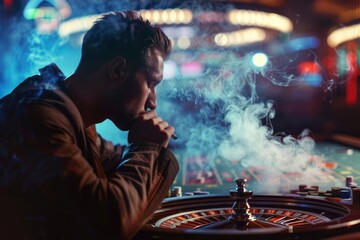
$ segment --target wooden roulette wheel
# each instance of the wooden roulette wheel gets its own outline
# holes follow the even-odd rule
[[[325,198],[309,196],[287,195],[255,195],[245,189],[245,179],[237,179],[237,188],[230,191],[230,196],[222,195],[212,195],[180,197],[165,199],[160,209],[155,212],[149,222],[144,226],[135,239],[211,239],[319,239],[333,237],[360,232],[360,208],[338,199]]]

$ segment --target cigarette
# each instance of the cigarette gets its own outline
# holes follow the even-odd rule
[[[170,136],[175,140],[178,138],[176,134],[174,133]]]

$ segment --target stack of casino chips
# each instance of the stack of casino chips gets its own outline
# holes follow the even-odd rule
[[[314,196],[332,197],[336,198],[349,199],[351,198],[351,191],[349,187],[332,187],[331,190],[328,190],[324,192],[323,191],[319,191],[319,186],[315,186],[307,187],[308,186],[304,184],[300,184],[299,187],[297,194],[303,196],[309,195]]]
[[[360,188],[352,188],[352,205],[355,206],[360,207]]]
[[[347,176],[345,182],[346,186],[352,189],[352,204],[355,206],[359,206],[360,208],[360,188],[357,188],[357,184],[354,181],[354,177],[352,176]]]
[[[168,197],[181,197],[182,195],[182,187],[180,186],[175,186],[171,189],[169,189],[167,196]]]
[[[354,177],[352,176],[347,176],[345,180],[345,185],[348,187],[352,188],[356,188],[357,186],[357,185],[354,181]]]
[[[209,195],[209,193],[210,192],[206,191],[196,190],[198,191],[194,191],[193,194],[196,195]]]
[[[183,196],[182,189],[182,187],[180,186],[175,186],[170,190],[169,191],[167,197],[179,197]],[[195,190],[197,191],[190,192],[186,192],[185,191],[184,196],[203,195],[207,195],[211,194],[207,191]]]
[[[304,184],[300,184],[302,185],[299,185],[298,193],[297,191],[296,193],[302,196],[309,195],[318,196],[320,192],[319,191],[319,186],[315,185],[314,185],[310,187],[306,187],[308,186]]]
[[[186,196],[201,195],[207,195],[211,194],[207,191],[195,190],[197,191],[190,192],[186,192],[185,195]]]
[[[171,196],[172,195],[174,197],[178,197],[182,196],[182,187],[180,186],[174,186],[172,190]]]

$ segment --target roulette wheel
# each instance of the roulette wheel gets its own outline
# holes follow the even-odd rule
[[[210,195],[177,197],[165,199],[162,205],[134,239],[262,239],[318,239],[355,234],[360,230],[360,207],[350,203],[353,201],[336,198],[309,196],[301,196],[293,194],[259,195],[254,194],[245,187],[246,179],[236,179],[237,186],[235,190],[231,190],[229,195]]]

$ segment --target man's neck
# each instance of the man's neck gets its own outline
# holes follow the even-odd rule
[[[92,125],[102,121],[99,117],[97,113],[97,107],[96,109],[97,104],[94,100],[93,96],[95,96],[93,92],[88,91],[92,89],[89,85],[84,84],[85,80],[89,79],[84,79],[76,73],[67,78],[65,83],[67,90],[69,96],[77,107],[84,121],[85,127],[88,127]]]

